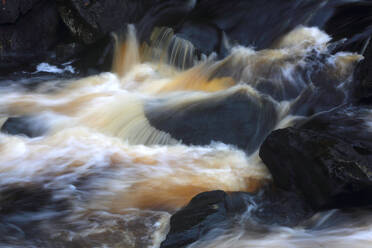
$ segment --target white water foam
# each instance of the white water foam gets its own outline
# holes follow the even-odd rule
[[[44,62],[37,65],[35,73],[42,72],[47,72],[51,73],[60,74],[67,72],[71,73],[75,73],[75,69],[68,63],[63,64],[64,66],[64,68],[60,68],[54,65],[49,64],[45,62]]]

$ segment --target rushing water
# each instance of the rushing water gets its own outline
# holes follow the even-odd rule
[[[229,56],[222,60],[195,54],[193,47],[187,42],[174,38],[170,30],[156,30],[151,46],[138,46],[133,29],[123,43],[118,42],[113,72],[75,80],[57,80],[40,84],[35,90],[29,91],[17,86],[2,88],[0,94],[0,125],[4,124],[8,117],[26,116],[25,128],[36,130],[43,135],[32,138],[0,133],[0,198],[3,203],[0,210],[0,247],[158,247],[167,233],[169,216],[199,193],[212,190],[255,192],[272,178],[257,155],[258,147],[272,130],[292,125],[296,121],[318,111],[332,108],[347,101],[347,92],[355,65],[363,58],[356,54],[341,52],[332,54],[329,35],[315,28],[299,27],[280,40],[270,49],[258,51],[245,47],[233,47]],[[242,223],[212,241],[194,243],[191,247],[311,247],[369,247],[372,242],[368,213],[353,214],[332,211],[315,215],[307,225],[294,228],[271,226],[252,230]],[[72,66],[58,68],[42,63],[36,70],[73,71]],[[242,108],[240,117],[233,114],[231,106]],[[207,115],[215,109],[223,109],[215,115]],[[332,92],[332,97],[323,94],[323,89]],[[250,138],[242,143],[235,141],[246,137]],[[249,211],[244,216],[249,223]],[[221,128],[215,133],[208,130]],[[209,118],[216,121],[205,122]]]

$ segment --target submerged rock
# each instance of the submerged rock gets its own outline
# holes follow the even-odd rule
[[[201,22],[189,21],[183,24],[181,28],[178,29],[176,36],[184,39],[190,41],[197,50],[197,51],[201,51],[205,54],[210,54],[216,51],[223,52],[224,46],[223,48],[223,43],[221,39],[222,33],[217,27],[212,24],[205,23]]]
[[[372,134],[365,119],[370,111],[361,109],[347,108],[316,116],[299,128],[290,128],[274,131],[264,142],[260,150],[260,156],[272,174],[276,186],[282,189],[295,192],[303,196],[314,209],[321,209],[355,207],[368,205],[372,204],[372,166]]]
[[[13,186],[8,186],[4,189],[0,188],[0,219],[17,220],[16,216],[21,215],[27,213],[40,213],[47,210],[52,211],[58,212],[67,209],[69,204],[65,201],[53,199],[53,195],[51,190],[47,189],[40,185],[32,184],[23,186],[19,185]]]
[[[58,225],[57,223],[67,212],[71,206],[69,201],[65,199],[55,199],[52,190],[48,189],[37,183],[26,183],[22,185],[19,184],[3,186],[0,187],[0,234],[2,238],[0,240],[0,246],[5,247],[9,247],[31,246],[31,240],[35,237],[46,237],[47,232],[43,231],[43,224],[39,224],[45,220],[50,222],[48,223],[44,223],[44,225]],[[44,246],[40,244],[36,246]]]
[[[275,104],[268,98],[257,94],[248,89],[242,88],[222,95],[218,93],[214,95],[197,99],[193,101],[182,101],[182,97],[173,102],[164,102],[156,103],[154,108],[152,105],[146,108],[146,116],[152,126],[160,130],[168,133],[174,138],[188,145],[208,145],[214,141],[234,145],[244,150],[249,154],[255,151],[275,126],[277,122],[278,114],[276,111]]]
[[[29,116],[21,116],[19,117],[14,117],[8,118],[1,128],[1,132],[7,133],[13,135],[24,135],[31,138],[36,137],[42,136],[46,133],[47,129],[42,123],[36,122],[35,117]]]
[[[303,199],[296,194],[271,187],[268,187],[255,194],[241,192],[227,193],[220,191],[205,192],[195,196],[187,206],[177,212],[171,217],[170,226],[170,230],[165,241],[161,244],[161,248],[176,248],[184,247],[196,241],[203,241],[213,239],[222,234],[230,228],[235,227],[252,231],[264,232],[267,231],[267,226],[274,225],[294,226],[312,216],[313,212]]]
[[[256,194],[250,194],[246,193],[245,197],[248,204],[253,206],[251,211],[248,211],[249,216],[245,216],[245,218],[252,219],[256,224],[265,225],[263,226],[272,225],[288,226],[291,227],[296,226],[311,217],[314,213],[313,209],[309,205],[302,196],[300,196],[296,193],[279,189],[271,185],[269,185]]]

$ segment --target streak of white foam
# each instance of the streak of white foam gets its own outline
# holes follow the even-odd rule
[[[60,74],[65,73],[63,72],[75,73],[75,70],[71,65],[65,64],[65,66],[64,68],[60,68],[54,65],[49,64],[45,62],[44,62],[37,65],[36,70],[36,72],[46,72]]]
[[[331,41],[331,37],[327,34],[316,27],[308,27],[300,26],[293,30],[283,37],[279,43],[277,48],[292,48],[292,49],[297,47],[310,48],[326,49],[327,43]]]
[[[0,185],[34,182],[43,182],[50,181],[49,185],[61,189],[60,193],[67,195],[74,191],[76,187],[66,187],[66,185],[73,185],[78,182],[80,178],[96,174],[101,176],[92,181],[88,187],[98,189],[89,198],[102,198],[109,196],[121,195],[124,199],[132,194],[130,188],[136,186],[136,194],[140,198],[152,191],[152,185],[166,193],[169,187],[196,187],[207,190],[222,189],[228,191],[237,191],[248,190],[257,181],[270,179],[265,167],[254,160],[247,159],[244,153],[226,145],[216,144],[206,147],[190,147],[182,145],[168,146],[155,146],[149,147],[141,145],[135,146],[127,144],[116,138],[111,138],[84,128],[73,128],[61,131],[51,136],[40,139],[29,139],[21,137],[9,136],[2,134],[0,144]],[[100,201],[94,203],[95,208],[102,207]],[[190,200],[186,194],[185,201]]]
[[[372,246],[372,233],[369,226],[362,228],[355,228],[351,229],[347,228],[334,228],[317,232],[298,228],[276,228],[272,232],[258,238],[248,232],[235,230],[236,232],[219,237],[214,241],[202,243],[202,242],[193,244],[188,248],[224,248],[228,247],[233,248],[321,248],[325,247],[330,248],[347,248],[351,247],[360,248],[367,248]]]

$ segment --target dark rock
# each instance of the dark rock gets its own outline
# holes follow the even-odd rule
[[[56,45],[55,53],[55,57],[56,61],[62,63],[68,61],[72,61],[76,58],[78,54],[83,52],[85,50],[85,46],[83,44],[75,42],[65,44],[63,43]],[[91,52],[95,52],[94,50]]]
[[[0,24],[4,24],[15,23],[18,19],[21,16],[27,13],[36,3],[40,1],[41,0],[4,0],[0,2]]]
[[[23,55],[17,56],[15,57],[21,59],[20,64],[9,65],[4,65],[4,70],[0,70],[0,87],[6,87],[11,85],[24,87],[29,90],[35,89],[41,84],[47,81],[56,80],[68,79],[87,76],[105,71],[111,71],[115,44],[114,38],[108,35],[90,45],[85,45],[76,42],[66,43],[61,43],[56,46],[54,50],[47,53],[46,57],[41,56],[37,58],[34,57],[30,58],[33,62],[25,64],[22,58],[24,59]],[[60,72],[56,72],[38,71],[37,68],[42,63],[47,63],[60,69]]]
[[[34,118],[36,117],[28,116],[22,116],[20,117],[15,117],[7,118],[9,119],[5,122],[1,128],[1,132],[7,133],[13,135],[24,135],[31,138],[36,137],[43,136],[46,132],[46,127],[41,123]]]
[[[359,147],[359,150],[372,150],[372,132],[369,131],[370,125],[370,115],[371,111],[370,108],[359,106],[341,106],[331,111],[319,114],[314,116],[305,122],[297,124],[297,127],[326,133],[338,138],[342,139],[347,142],[354,145],[355,147]]]
[[[141,40],[146,40],[150,37],[151,33],[155,27],[162,27],[164,26],[174,28],[181,24],[187,17],[190,12],[194,9],[196,2],[195,0],[168,0],[164,1],[157,1],[156,3],[152,2],[151,8],[149,8],[145,15],[138,24],[137,27],[140,39]]]
[[[51,47],[59,38],[59,27],[60,21],[56,7],[55,1],[38,1],[28,13],[19,18],[19,20],[13,24],[4,24],[0,25],[0,51],[2,55],[10,54],[18,51],[35,53],[37,51],[42,51]],[[6,2],[12,2],[11,0]]]
[[[346,38],[346,40],[339,50],[357,52],[362,53],[364,42],[367,38],[372,35],[372,3],[369,1],[334,1],[332,4],[332,0],[327,6],[333,8],[332,15],[330,15],[328,20],[324,24],[319,26],[324,29],[327,33],[331,35],[334,41],[339,40]]]
[[[219,41],[215,43],[214,30],[212,32],[210,27],[225,35],[232,44],[238,44],[246,46],[252,46],[258,49],[262,49],[270,47],[278,39],[299,25],[312,26],[316,26],[321,29],[325,29],[336,41],[347,38],[347,42],[338,49],[343,50],[357,52],[361,51],[365,40],[371,35],[371,3],[368,1],[338,0],[332,0],[325,2],[321,2],[314,0],[298,2],[299,1],[284,1],[262,0],[245,1],[237,0],[226,1],[222,0],[200,0],[186,17],[185,21],[176,26],[176,33],[196,44],[204,44],[198,48],[205,54],[209,54],[212,46],[214,51],[219,53],[223,52],[223,36],[219,36]],[[207,34],[213,37],[210,44],[206,43],[203,36],[197,36],[193,35],[197,29],[201,28],[198,24],[209,25],[205,30]],[[214,45],[219,43],[219,47]]]
[[[28,6],[32,3],[33,4],[29,11],[23,15],[20,15],[15,23],[5,24],[0,24],[0,71],[10,70],[7,68],[18,66],[23,64],[27,65],[31,61],[45,57],[48,55],[46,51],[54,46],[56,42],[64,38],[65,32],[61,21],[58,14],[56,5],[54,1],[44,0],[38,1],[16,1],[19,5],[20,11]],[[13,1],[6,0],[7,3],[12,3]]]
[[[355,73],[356,77],[355,84],[354,96],[357,102],[361,103],[365,103],[372,104],[372,71],[369,69],[372,68],[372,34],[365,42],[365,49],[363,53],[363,54],[365,58],[364,59],[357,68]]]
[[[372,158],[371,141],[371,135],[368,129],[364,129],[362,124],[366,125],[364,121],[356,125],[352,117],[337,122],[337,111],[333,117],[328,119],[328,124],[324,123],[326,116],[316,118],[308,123],[302,128],[290,128],[274,131],[264,142],[260,150],[260,156],[272,174],[276,186],[282,189],[295,192],[303,196],[314,209],[342,208],[368,205],[372,203],[371,193],[372,188],[371,171]],[[363,134],[353,136],[356,126]],[[367,139],[357,140],[364,135]],[[340,114],[344,119],[347,115]],[[333,130],[332,126],[339,126]],[[344,131],[350,126],[352,129]],[[309,126],[313,127],[306,130]],[[319,127],[318,131],[315,126]]]
[[[145,111],[146,116],[152,126],[158,129],[168,133],[174,138],[188,145],[208,145],[213,141],[217,141],[234,145],[244,150],[249,154],[255,151],[275,126],[277,122],[277,113],[274,105],[272,101],[265,97],[250,93],[242,89],[231,93],[221,97],[220,94],[185,104],[177,104],[178,98],[174,103],[165,101],[155,102],[151,102],[146,106]]]
[[[265,225],[295,226],[310,218],[314,213],[313,209],[308,205],[304,198],[293,192],[281,190],[270,185],[261,190],[256,194],[246,194],[245,197],[247,204],[253,206],[252,210],[247,212],[250,215],[247,217],[253,220],[258,224]]]
[[[294,226],[306,220],[313,215],[313,211],[301,197],[294,193],[285,191],[269,186],[255,194],[251,194],[242,192],[226,193],[222,191],[217,191],[205,192],[195,196],[187,206],[177,212],[171,217],[170,224],[170,230],[165,241],[161,244],[161,248],[176,248],[184,247],[196,241],[202,241],[212,239],[233,227],[244,228],[261,233],[267,231],[267,227],[271,225],[275,225]]]
[[[170,224],[171,228],[167,236],[166,240],[161,243],[161,248],[178,248],[183,247],[200,239],[205,237],[210,231],[219,227],[221,228],[228,223],[225,222],[237,213],[245,211],[246,207],[244,200],[239,196],[245,193],[233,193],[229,195],[222,191],[212,191],[210,192],[205,192],[198,195],[193,198],[188,205],[176,213],[171,217]]]
[[[72,34],[85,44],[91,44],[110,32],[123,29],[130,23],[137,23],[145,14],[151,5],[157,5],[153,1],[143,0],[81,0],[58,0],[58,8],[61,16],[64,22],[70,30]]]
[[[308,87],[304,87],[298,96],[291,104],[291,114],[308,116],[325,111],[328,111],[336,107],[349,102],[353,95],[353,90],[354,84],[352,80],[354,71],[359,65],[359,59],[345,63],[345,69],[342,70],[338,68],[332,63],[331,54],[332,47],[325,53],[312,52],[303,60],[307,63],[297,71],[299,76],[294,81],[301,81]],[[337,47],[339,42],[330,43],[330,46]]]
[[[294,115],[307,116],[311,116],[317,113],[328,111],[334,108],[343,104],[347,102],[348,96],[347,98],[347,93],[344,89],[335,87],[330,88],[316,87],[309,87],[303,91],[291,104],[291,114]]]
[[[269,47],[275,40],[295,27],[300,24],[304,24],[316,7],[320,5],[318,1],[308,1],[299,3],[298,1],[283,1],[261,0],[246,1],[236,0],[227,1],[221,0],[202,0],[197,2],[195,7],[188,17],[188,20],[199,20],[199,22],[212,24],[226,33],[231,42],[243,45],[250,45],[260,49]]]
[[[182,27],[177,31],[176,35],[191,42],[198,51],[202,51],[205,54],[210,54],[215,51],[220,51],[220,46],[221,34],[219,30],[215,27],[206,23],[201,23],[187,22],[182,25]]]
[[[0,191],[0,218],[8,218],[12,216],[17,215],[23,214],[29,212],[37,213],[47,209],[51,209],[55,211],[59,210],[65,210],[67,204],[62,204],[58,205],[59,201],[54,201],[53,198],[52,191],[44,188],[40,185],[30,184],[31,185],[20,186],[22,185],[12,186],[8,186]]]
[[[202,53],[209,54],[214,51],[221,53],[225,53],[224,43],[225,35],[233,44],[250,45],[260,49],[269,47],[279,38],[300,24],[306,24],[314,13],[314,9],[318,9],[323,5],[317,1],[308,1],[299,3],[294,1],[286,1],[258,0],[250,1],[232,0],[227,2],[222,0],[215,1],[205,0],[198,1],[192,0],[187,1],[179,0],[155,1],[143,0],[139,1],[99,0],[94,1],[86,0],[73,0],[63,1],[59,0],[58,4],[62,19],[74,35],[86,44],[90,44],[112,31],[123,32],[127,24],[135,23],[141,40],[147,40],[155,27],[165,26],[174,28],[178,36],[186,39],[193,43]]]
[[[63,199],[55,199],[52,190],[48,189],[37,183],[27,183],[21,184],[8,185],[0,187],[0,245],[16,247],[23,246],[35,246],[30,244],[39,242],[36,246],[45,246],[45,241],[40,242],[40,238],[34,237],[41,237],[46,241],[50,236],[50,229],[54,235],[56,230],[49,226],[59,226],[61,220],[71,208],[69,200]]]
[[[371,40],[372,34],[372,3],[369,1],[357,1],[359,2],[346,1],[336,2],[333,5],[334,8],[327,21],[322,25],[319,26],[332,36],[334,41],[346,38],[346,41],[341,45],[340,45],[336,51],[349,51],[358,53],[364,56],[365,58],[358,66],[355,72],[355,80],[354,97],[356,101],[371,103],[372,95],[372,74],[370,69],[372,65],[372,44]]]
[[[59,56],[57,52],[57,59],[65,61],[72,61],[71,65],[76,69],[78,75],[85,76],[99,73],[105,71],[111,71],[115,47],[115,43],[114,38],[110,35],[106,35],[92,44],[84,46],[80,44],[69,44],[60,47]],[[68,50],[70,46],[74,46],[75,50],[69,54]]]

